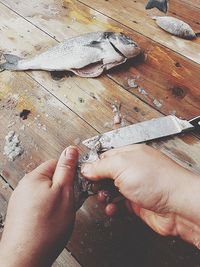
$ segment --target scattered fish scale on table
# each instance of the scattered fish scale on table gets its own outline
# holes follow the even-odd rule
[[[199,36],[199,33],[195,33],[191,27],[186,23],[183,21],[173,17],[169,16],[156,16],[152,17],[156,22],[156,24],[161,28],[167,32],[179,37],[190,40],[195,38]]]
[[[104,70],[108,70],[127,61],[127,59],[136,57],[141,51],[140,47],[130,38],[122,33],[106,32],[92,32],[68,39],[44,52],[32,58],[28,58],[22,59],[14,55],[4,54],[6,62],[0,65],[0,70],[26,70],[30,69],[33,70],[62,71],[66,70],[71,71],[77,75],[83,77],[98,77]]]
[[[165,13],[167,12],[168,8],[168,0],[148,0],[146,7],[146,9],[149,9],[156,8]]]

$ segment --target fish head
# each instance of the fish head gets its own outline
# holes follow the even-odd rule
[[[116,51],[120,52],[123,56],[127,58],[131,58],[137,56],[141,51],[140,47],[138,46],[136,42],[135,42],[129,37],[121,33],[110,33],[110,34],[108,37],[109,41],[115,49]]]

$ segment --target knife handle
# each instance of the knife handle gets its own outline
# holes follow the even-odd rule
[[[200,130],[200,116],[198,116],[194,118],[188,121],[195,127],[196,130]]]

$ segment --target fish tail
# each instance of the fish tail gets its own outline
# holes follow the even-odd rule
[[[167,11],[167,7],[168,9],[167,4],[167,0],[160,1],[158,0],[149,0],[145,8],[147,9],[151,9],[155,7],[159,9],[161,11],[166,13]]]
[[[3,54],[4,57],[6,61],[5,63],[0,64],[0,71],[7,70],[18,70],[18,63],[21,58],[17,56],[10,54]]]

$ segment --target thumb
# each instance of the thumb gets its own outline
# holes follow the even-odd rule
[[[91,163],[86,163],[82,165],[81,170],[81,174],[85,177],[91,180],[95,181],[106,178],[115,179],[115,168],[113,162],[114,162],[112,157],[107,157],[109,158],[103,158]]]
[[[59,159],[57,164],[56,169],[53,176],[53,185],[58,185],[62,186],[71,187],[73,186],[73,180],[75,175],[78,158],[78,151],[76,147],[69,146],[69,147],[64,150],[61,155]]]

